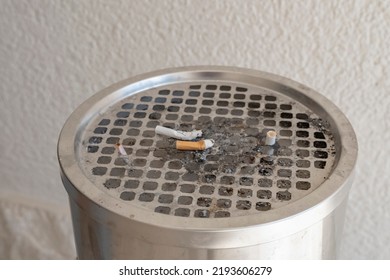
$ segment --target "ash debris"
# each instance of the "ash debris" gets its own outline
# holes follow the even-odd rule
[[[216,176],[221,173],[232,174],[238,172],[244,176],[250,174],[257,172],[266,176],[272,175],[273,171],[272,165],[275,164],[273,157],[277,152],[279,148],[278,143],[271,147],[263,144],[267,130],[260,131],[256,128],[244,124],[244,119],[238,118],[229,118],[217,117],[213,119],[206,116],[202,116],[186,129],[197,129],[202,130],[203,138],[208,139],[213,139],[216,144],[212,149],[207,149],[203,151],[179,151],[174,148],[175,140],[170,138],[164,139],[164,143],[158,143],[157,148],[165,151],[156,153],[162,157],[162,160],[168,161],[176,159],[181,161],[184,168],[188,174],[197,174],[200,182],[211,184],[215,182]],[[253,166],[260,155],[263,155],[260,164]],[[181,125],[181,129],[185,128]]]
[[[327,135],[331,135],[331,134],[330,130],[331,126],[329,122],[320,118],[309,118],[308,121],[314,128],[323,133]]]
[[[164,150],[156,153],[165,161],[180,160],[187,175],[192,174],[197,178],[198,183],[202,183],[213,184],[220,173],[228,174],[239,174],[243,176],[257,174],[268,177],[273,175],[276,166],[289,167],[293,166],[293,160],[284,158],[276,159],[279,157],[290,157],[294,153],[294,157],[303,159],[308,156],[309,151],[298,148],[295,152],[288,146],[292,143],[284,145],[278,142],[271,146],[264,145],[267,132],[271,129],[260,129],[257,127],[251,126],[242,118],[232,118],[201,116],[197,119],[190,123],[181,124],[180,129],[189,131],[194,129],[201,130],[203,134],[202,138],[207,139],[213,139],[216,143],[213,148],[202,151],[179,151],[174,148],[176,139],[167,138],[157,145],[157,149]],[[329,122],[320,118],[311,118],[306,115],[305,121],[309,123],[319,133],[323,133],[329,137],[333,137],[330,131],[330,126]],[[263,118],[260,114],[258,117]],[[254,165],[257,161],[258,165]]]

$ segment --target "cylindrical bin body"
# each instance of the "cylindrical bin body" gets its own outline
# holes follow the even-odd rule
[[[345,116],[327,99],[307,87],[287,79],[263,72],[229,67],[185,67],[154,72],[123,81],[96,94],[76,109],[66,123],[61,133],[58,148],[61,176],[69,195],[78,257],[82,259],[335,259],[342,230],[345,209],[357,154],[357,142],[352,128]],[[157,124],[182,131],[202,130],[203,135],[193,140],[212,139],[215,146],[204,151],[179,151],[175,149],[175,139],[154,133]],[[266,135],[271,129],[277,133],[276,144],[267,146]],[[122,145],[126,153],[118,151],[118,144]]]

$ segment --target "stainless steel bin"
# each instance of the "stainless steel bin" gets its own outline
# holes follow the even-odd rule
[[[58,144],[58,156],[63,184],[69,194],[78,258],[83,259],[324,259],[335,258],[342,231],[345,209],[357,155],[357,141],[352,127],[341,111],[327,99],[304,85],[272,74],[240,68],[207,66],[203,67],[187,67],[163,70],[128,79],[107,88],[88,99],[74,111],[63,127]],[[199,129],[203,131],[203,137],[215,140],[215,146],[204,151],[177,151],[174,139],[155,134],[157,125],[188,131]],[[270,129],[277,133],[276,143],[272,146],[264,144],[265,135]],[[118,153],[117,144],[122,145],[127,155]]]

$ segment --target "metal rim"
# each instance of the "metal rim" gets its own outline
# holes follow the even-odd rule
[[[307,210],[314,207],[321,209],[318,220],[329,213],[337,206],[337,202],[346,196],[345,185],[351,176],[357,157],[357,141],[352,127],[342,112],[326,98],[309,88],[286,78],[263,72],[233,67],[200,66],[196,67],[184,67],[157,71],[131,78],[106,88],[90,98],[77,108],[69,118],[63,128],[58,143],[58,156],[62,173],[70,182],[73,187],[67,190],[76,200],[80,198],[80,194],[86,197],[94,204],[119,215],[143,223],[170,228],[204,230],[212,230],[231,229],[273,223],[298,214],[304,215]],[[330,177],[314,192],[301,199],[283,207],[269,212],[265,215],[255,215],[243,217],[231,217],[227,219],[200,220],[196,218],[182,218],[151,213],[142,209],[131,207],[122,202],[108,196],[102,191],[98,189],[84,176],[77,163],[74,140],[83,123],[79,123],[95,108],[99,106],[99,102],[109,95],[123,95],[128,87],[135,84],[141,84],[145,86],[152,86],[159,83],[163,80],[168,84],[178,79],[183,79],[187,73],[195,74],[200,80],[209,79],[229,79],[238,74],[249,83],[259,79],[271,87],[276,87],[282,91],[288,91],[293,94],[302,95],[316,100],[317,104],[326,110],[327,114],[332,117],[333,125],[340,132],[340,151],[338,161]]]

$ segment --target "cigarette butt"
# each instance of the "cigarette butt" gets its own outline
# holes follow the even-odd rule
[[[155,132],[158,134],[170,137],[177,139],[184,140],[192,140],[198,137],[201,137],[202,135],[202,131],[200,130],[194,130],[190,132],[186,132],[172,129],[158,125],[157,125],[155,129]]]
[[[270,146],[274,145],[276,141],[276,136],[278,134],[274,131],[272,130],[267,132],[265,141],[265,145],[269,145]]]
[[[123,156],[127,156],[127,153],[125,149],[121,144],[118,143],[116,144],[115,145],[118,150],[119,154],[121,154]]]
[[[181,150],[204,150],[209,148],[213,146],[215,142],[213,141],[215,140],[203,140],[195,142],[187,141],[176,141],[176,149]]]

